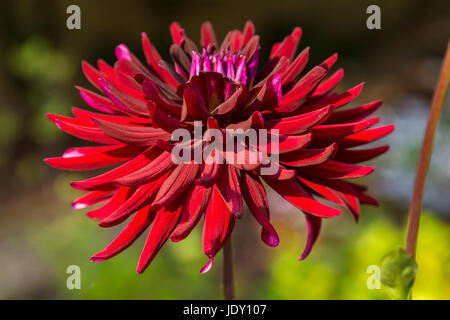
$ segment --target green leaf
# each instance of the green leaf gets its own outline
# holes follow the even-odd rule
[[[395,300],[410,299],[412,287],[414,283],[417,270],[417,264],[413,258],[402,248],[398,248],[387,254],[382,260],[381,265],[381,282],[385,290],[390,297]]]

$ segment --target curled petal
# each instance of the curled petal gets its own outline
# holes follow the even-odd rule
[[[303,253],[302,254],[298,259],[299,260],[304,260],[309,254],[319,235],[321,227],[321,218],[316,217],[312,215],[307,214],[305,215],[307,226],[308,234],[307,243]]]

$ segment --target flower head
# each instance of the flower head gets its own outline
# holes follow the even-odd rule
[[[201,29],[201,48],[190,40],[178,23],[170,25],[174,44],[170,48],[172,63],[165,62],[143,32],[142,42],[147,64],[143,63],[122,44],[116,48],[117,60],[113,67],[99,59],[98,69],[83,61],[83,71],[98,93],[79,87],[80,95],[95,112],[73,107],[74,118],[48,114],[49,118],[62,130],[81,139],[100,145],[89,147],[70,148],[61,157],[45,159],[50,166],[68,170],[90,170],[117,165],[104,173],[82,181],[71,182],[72,187],[88,192],[73,202],[74,210],[102,203],[100,207],[86,213],[90,218],[100,220],[100,227],[112,227],[128,220],[123,230],[111,244],[90,259],[94,261],[103,261],[115,256],[130,245],[147,229],[148,234],[137,268],[139,274],[145,270],[168,239],[177,242],[187,237],[203,217],[203,251],[209,260],[201,272],[206,272],[212,267],[213,259],[229,238],[235,223],[242,216],[244,199],[253,216],[262,227],[261,238],[268,246],[278,246],[279,238],[270,221],[265,184],[304,213],[308,228],[308,238],[305,250],[299,259],[304,259],[309,253],[319,234],[322,219],[340,215],[342,208],[348,209],[357,221],[361,204],[377,205],[377,201],[366,194],[366,188],[347,180],[371,174],[375,167],[357,165],[387,151],[387,146],[361,149],[355,148],[379,139],[393,131],[393,125],[371,128],[381,119],[368,117],[380,107],[381,100],[350,108],[342,108],[360,94],[363,84],[342,93],[333,93],[343,74],[342,68],[331,74],[330,70],[338,58],[336,54],[304,73],[308,59],[309,47],[295,55],[303,31],[298,27],[281,42],[273,45],[269,59],[263,66],[259,66],[259,39],[251,22],[247,22],[243,31],[232,30],[219,45],[210,22],[205,22]],[[265,132],[267,136],[258,135],[255,143],[248,140],[232,140],[232,150],[217,147],[217,143],[229,138],[229,130]],[[183,156],[195,154],[196,150],[209,161],[176,161],[173,151],[183,146]],[[183,142],[172,139],[179,131],[201,135]],[[323,204],[323,198],[337,205]],[[207,133],[216,132],[213,139]]]

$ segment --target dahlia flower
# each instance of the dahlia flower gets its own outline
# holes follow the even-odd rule
[[[345,208],[358,220],[361,204],[377,205],[377,201],[366,194],[366,187],[347,180],[369,175],[375,167],[358,165],[387,151],[389,146],[354,149],[388,135],[393,129],[392,125],[371,128],[381,119],[368,117],[381,106],[381,100],[350,108],[342,108],[360,94],[363,83],[342,93],[333,92],[344,74],[342,69],[329,73],[337,58],[337,53],[305,72],[310,48],[295,54],[303,32],[298,27],[282,41],[273,45],[268,61],[259,66],[260,43],[252,22],[247,22],[243,31],[232,30],[219,45],[211,23],[205,22],[201,28],[200,48],[190,39],[178,23],[173,23],[170,28],[173,41],[170,51],[172,64],[163,60],[146,35],[142,32],[142,44],[147,64],[142,63],[123,43],[115,48],[117,59],[113,67],[100,59],[96,68],[86,62],[81,63],[84,74],[99,92],[77,87],[83,99],[95,112],[77,108],[72,109],[74,117],[47,114],[60,130],[97,146],[69,148],[62,156],[45,160],[50,166],[67,170],[90,170],[117,165],[94,177],[70,183],[73,188],[88,192],[73,202],[72,209],[80,209],[98,204],[102,205],[88,212],[87,216],[100,222],[100,227],[110,227],[127,222],[121,233],[103,250],[92,256],[92,261],[103,261],[111,258],[132,244],[144,231],[149,230],[137,267],[138,274],[145,270],[168,239],[176,242],[185,239],[203,218],[203,251],[209,260],[200,272],[207,272],[213,266],[213,258],[229,239],[236,221],[242,216],[244,199],[250,212],[262,228],[260,239],[269,246],[278,246],[279,238],[270,218],[266,190],[267,185],[301,211],[306,219],[308,235],[306,246],[299,259],[306,258],[319,234],[322,219],[338,216]],[[261,158],[255,163],[234,163],[227,154],[224,162],[174,162],[171,151],[181,142],[172,140],[172,133],[178,129],[194,132],[194,123],[202,124],[204,129],[217,129],[225,135],[226,129],[265,130],[277,137],[268,141],[265,150],[268,156],[275,154],[277,160],[268,160],[277,167],[273,174],[263,175],[260,170],[269,164]],[[254,147],[245,142],[245,152],[256,152]],[[201,139],[200,148],[207,148],[211,141]],[[224,151],[214,149],[217,154]]]

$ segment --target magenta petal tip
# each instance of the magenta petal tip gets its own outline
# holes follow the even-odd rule
[[[200,271],[201,274],[204,274],[210,271],[213,265],[213,258],[211,257],[208,262],[204,265]]]

